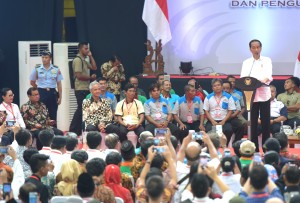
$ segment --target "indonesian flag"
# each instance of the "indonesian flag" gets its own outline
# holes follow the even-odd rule
[[[142,18],[154,38],[157,42],[161,39],[162,41],[162,45],[164,45],[172,39],[171,32],[169,24],[168,9],[167,0],[145,0],[145,1]]]
[[[300,50],[298,56],[298,57],[295,64],[294,72],[294,76],[300,78]]]

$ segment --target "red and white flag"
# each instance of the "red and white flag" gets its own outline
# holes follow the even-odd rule
[[[142,18],[154,38],[157,42],[161,39],[162,45],[164,45],[172,39],[172,37],[169,23],[168,10],[167,0],[145,0],[145,1]]]
[[[294,76],[300,78],[300,50],[298,56],[298,57],[295,64],[294,72]]]

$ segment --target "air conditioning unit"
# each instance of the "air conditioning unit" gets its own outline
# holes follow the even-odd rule
[[[74,89],[71,89],[70,83],[69,70],[69,62],[73,60],[76,56],[78,52],[78,43],[73,42],[75,43],[54,43],[53,46],[53,56],[54,64],[59,67],[63,77],[62,84],[62,97],[61,106],[60,104],[58,108],[57,119],[57,128],[63,131],[69,131],[69,127],[72,120],[74,114],[77,108],[77,103],[74,91]]]
[[[42,64],[42,61],[41,54],[44,50],[48,50],[51,51],[51,41],[19,41],[18,43],[19,55],[19,90],[20,102],[19,106],[20,106],[28,101],[27,92],[30,86],[31,87],[29,78],[32,71],[35,67],[38,64]]]

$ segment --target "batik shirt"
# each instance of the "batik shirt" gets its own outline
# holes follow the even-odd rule
[[[118,71],[114,71],[113,67],[113,63],[109,61],[109,62],[104,63],[101,67],[101,72],[104,78],[108,79],[108,91],[113,93],[116,95],[120,95],[121,91],[121,84],[120,80],[125,80],[124,68],[121,63]],[[119,82],[114,82],[117,81]]]
[[[103,123],[106,125],[110,124],[112,121],[112,111],[110,107],[110,103],[109,101],[105,99],[101,99],[101,98],[97,101],[95,101],[92,97],[89,99],[85,99],[83,102],[83,107],[82,105],[83,113],[83,119],[85,122],[86,126],[89,125],[93,125],[97,126],[101,123]]]
[[[21,108],[21,114],[25,123],[27,128],[30,129],[35,128],[35,125],[38,124],[42,125],[42,128],[46,128],[47,126],[47,121],[49,118],[48,109],[47,111],[46,105],[41,102],[36,103],[38,104],[34,104],[30,101],[28,101],[28,102],[22,105]]]

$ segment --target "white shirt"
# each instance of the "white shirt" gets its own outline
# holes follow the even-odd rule
[[[65,155],[64,153],[63,156],[64,160],[66,160],[66,161],[71,159],[71,157],[72,151],[66,151]]]
[[[185,200],[189,199],[194,203],[199,203],[197,202],[206,203],[228,203],[235,195],[235,193],[233,191],[229,190],[224,193],[221,199],[217,198],[218,199],[210,199],[209,197],[199,198],[194,198],[193,194],[189,191],[188,190],[184,190],[183,194],[182,192],[182,197],[181,201],[185,201]]]
[[[39,149],[39,153],[42,154],[49,156],[50,156],[51,148],[49,147],[43,147],[40,151]]]
[[[25,124],[20,112],[18,105],[17,105],[13,103],[12,102],[11,106],[7,104],[4,102],[3,101],[0,105],[0,111],[6,111],[7,114],[6,121],[10,121],[12,120],[17,121],[15,122],[21,126],[19,127],[26,128]]]
[[[261,57],[257,60],[252,57],[245,60],[243,63],[240,77],[249,77],[247,76],[253,77],[259,80],[263,80],[263,79],[267,78],[270,80],[266,83],[268,86],[273,79],[272,76],[272,62],[270,58],[262,56],[259,56]],[[269,100],[271,97],[271,92],[270,87],[266,86],[262,86],[262,87],[256,89],[256,93],[255,95],[254,102],[261,102]]]
[[[274,100],[271,101],[270,104],[271,111],[270,114],[271,117],[277,117],[281,116],[281,109],[284,108],[284,104],[280,101],[278,101],[275,97]]]
[[[88,155],[88,161],[94,158],[100,158],[104,160],[105,162],[106,155],[105,157],[105,153],[100,151],[96,149],[87,149],[86,151]]]
[[[233,192],[237,194],[240,192],[241,192],[242,186],[241,188],[240,179],[241,175],[239,174],[233,174],[232,172],[230,173],[222,173],[219,177]],[[218,194],[223,195],[223,194],[220,189],[215,182],[213,185],[213,192]]]
[[[64,161],[64,158],[62,152],[58,150],[52,149],[50,153],[50,159],[54,165],[54,171],[53,171],[55,175],[56,176],[57,176],[59,172],[60,174],[60,170],[62,165]]]
[[[11,184],[13,191],[14,197],[15,199],[19,199],[19,191],[20,187],[24,184],[25,180],[24,172],[23,172],[21,163],[20,163],[19,159],[16,159],[14,162],[12,169],[14,173],[13,175],[13,179]]]

